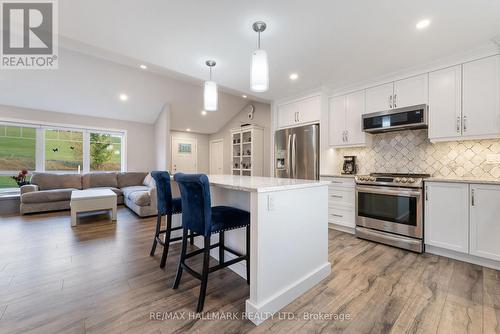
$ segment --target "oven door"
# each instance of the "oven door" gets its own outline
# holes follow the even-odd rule
[[[402,188],[396,187],[370,186],[356,185],[356,225],[398,234],[418,238],[422,238],[423,233],[422,222],[422,193],[421,189]]]

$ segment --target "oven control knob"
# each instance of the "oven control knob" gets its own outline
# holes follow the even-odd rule
[[[403,183],[407,183],[408,181],[408,179],[406,178],[402,178],[401,181]]]
[[[408,183],[414,183],[416,180],[413,178],[409,178],[408,181]]]
[[[376,181],[376,177],[370,176],[369,179],[369,181],[373,181],[372,182]]]

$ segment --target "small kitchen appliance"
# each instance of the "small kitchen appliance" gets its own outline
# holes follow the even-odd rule
[[[349,175],[356,174],[356,156],[344,156],[344,161],[342,170],[342,174],[347,174]]]

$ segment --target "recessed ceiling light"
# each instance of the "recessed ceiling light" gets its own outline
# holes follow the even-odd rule
[[[247,95],[242,95],[243,98],[247,98]]]
[[[119,96],[120,100],[125,101],[129,100],[128,99],[128,96],[125,94],[120,94]]]
[[[147,66],[143,64],[141,64],[140,67],[141,69],[146,70],[147,68]]]
[[[207,111],[203,110],[201,111],[201,115],[205,116],[206,114],[207,116]]]
[[[186,131],[189,132],[192,130],[189,128],[187,128]]]
[[[416,28],[419,30],[421,30],[427,28],[430,24],[431,23],[429,19],[424,19],[420,21],[416,24]]]
[[[291,73],[289,77],[290,79],[291,80],[297,80],[298,78],[298,74],[296,73],[292,73],[292,75]]]

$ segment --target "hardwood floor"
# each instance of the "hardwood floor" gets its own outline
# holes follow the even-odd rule
[[[69,212],[64,212],[0,218],[0,333],[216,333],[500,333],[500,272],[482,267],[428,254],[420,255],[358,239],[346,233],[329,230],[329,251],[332,268],[331,276],[286,307],[281,314],[257,327],[241,317],[249,291],[245,281],[227,268],[210,275],[203,319],[193,317],[199,292],[199,282],[186,273],[183,277],[178,291],[171,290],[179,254],[178,244],[172,247],[165,270],[159,268],[161,248],[153,258],[149,256],[155,225],[154,218],[140,219],[123,206],[118,211],[118,223],[112,223],[107,215],[84,218],[77,227],[71,229]],[[333,313],[349,319],[304,319],[307,315],[327,316]],[[157,319],[166,314],[174,317],[167,320],[150,319],[155,311]],[[231,315],[237,319],[213,319],[217,315]],[[199,268],[201,257],[193,259],[193,266]]]

